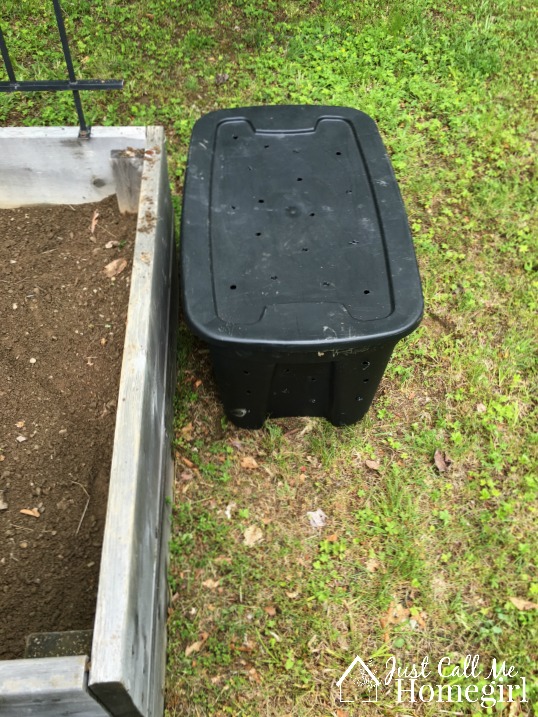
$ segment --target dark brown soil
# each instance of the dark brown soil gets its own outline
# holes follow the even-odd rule
[[[93,624],[124,335],[136,217],[121,217],[114,197],[95,205],[0,209],[0,659],[22,658],[28,633],[90,629]],[[114,259],[125,258],[128,266],[114,278],[108,278],[102,269]],[[92,235],[92,220],[97,209],[99,215]],[[108,249],[105,245],[112,241],[118,244]]]

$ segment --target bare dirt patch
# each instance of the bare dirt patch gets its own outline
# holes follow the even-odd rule
[[[123,346],[136,218],[120,216],[114,196],[98,204],[0,210],[0,428],[0,660],[23,657],[25,637],[32,632],[90,629],[93,624]],[[117,272],[104,270],[114,259]]]

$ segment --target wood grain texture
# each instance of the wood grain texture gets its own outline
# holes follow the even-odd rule
[[[95,625],[89,687],[116,717],[158,717],[163,711],[164,658],[166,642],[166,565],[168,546],[168,519],[164,505],[171,474],[171,404],[175,363],[175,326],[177,322],[177,277],[171,201],[162,128],[148,128],[140,197],[140,204],[120,387]]]
[[[87,657],[83,656],[4,661],[0,662],[0,716],[5,717],[58,717],[65,715],[72,717],[108,717],[108,712],[100,706],[87,690]]]
[[[69,127],[52,128],[0,128],[0,209],[38,204],[78,204],[99,201],[115,193],[115,182],[109,157],[112,150],[120,150],[130,147],[139,148],[145,146],[145,128],[141,127],[98,127],[92,128],[92,138],[87,140],[78,139],[78,129]]]

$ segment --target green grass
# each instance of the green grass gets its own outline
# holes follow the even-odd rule
[[[169,580],[175,597],[170,611],[167,715],[351,716],[356,713],[335,702],[334,682],[356,653],[382,661],[392,654],[408,662],[450,655],[454,663],[468,654],[505,659],[528,678],[530,701],[514,711],[443,705],[448,714],[532,715],[538,712],[538,610],[517,610],[510,597],[538,602],[536,521],[538,485],[536,453],[536,233],[534,158],[536,141],[533,52],[538,23],[532,4],[506,0],[453,3],[403,0],[397,3],[315,0],[261,1],[63,0],[78,72],[84,77],[125,77],[123,93],[85,95],[84,105],[92,124],[164,124],[168,135],[172,188],[180,196],[191,127],[200,114],[216,108],[264,103],[322,103],[354,106],[376,118],[392,160],[408,210],[423,281],[426,311],[422,327],[397,348],[370,413],[359,425],[339,430],[318,419],[272,420],[259,432],[241,431],[226,423],[212,383],[207,353],[181,329],[180,376],[176,408],[178,466]],[[20,79],[63,76],[61,49],[55,42],[50,4],[41,0],[29,4],[6,0],[3,26]],[[1,96],[1,124],[73,124],[76,118],[69,95]],[[327,526],[319,533],[310,528],[306,513],[319,507],[329,516]],[[411,708],[388,703],[374,711],[365,706],[357,714],[406,715]],[[264,539],[250,548],[244,542],[244,532],[251,524],[260,527]],[[439,474],[432,459],[437,448],[453,459],[448,471]],[[397,624],[382,622],[392,604],[410,612]],[[417,709],[413,714],[438,715],[437,705]],[[256,469],[241,467],[245,456],[257,459]],[[380,463],[378,471],[365,466],[373,458]]]

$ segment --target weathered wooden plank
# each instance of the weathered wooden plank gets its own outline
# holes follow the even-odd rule
[[[138,148],[145,147],[145,127],[98,127],[92,128],[92,138],[88,140],[78,139],[78,128],[59,127],[55,128],[18,128],[2,128],[0,135],[0,209],[37,204],[76,204],[99,201],[115,193],[115,181],[109,157],[112,150],[121,150],[129,147]]]
[[[120,387],[95,625],[89,686],[103,704],[117,717],[156,717],[162,715],[163,701],[166,606],[166,564],[168,533],[164,498],[169,488],[171,469],[171,429],[169,423],[175,361],[175,327],[177,320],[177,281],[171,200],[164,148],[164,134],[160,128],[148,128],[131,283],[131,289]]]
[[[122,214],[127,213],[138,214],[141,183],[144,155],[144,149],[135,150],[132,147],[124,150],[113,150],[111,153],[111,161],[115,184],[117,200],[119,209]]]
[[[75,657],[44,658],[29,660],[0,661],[0,716],[5,717],[60,717],[65,714],[71,717],[108,717],[108,713],[87,690],[88,660],[84,655]]]

